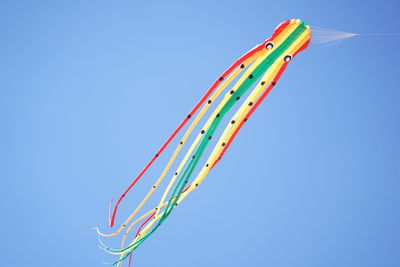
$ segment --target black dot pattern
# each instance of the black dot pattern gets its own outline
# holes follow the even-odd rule
[[[211,140],[212,138],[212,136],[209,136],[208,139]]]
[[[262,87],[265,83],[265,81],[262,81],[261,83]]]
[[[181,146],[183,143],[183,141],[181,141],[180,144]]]
[[[225,146],[227,144],[223,143],[222,142],[222,146]]]
[[[253,77],[253,75],[251,74],[247,77],[250,79],[254,78]]]
[[[220,76],[219,81],[223,81],[223,79],[225,78],[221,77]]]
[[[274,86],[276,85],[276,82],[274,82],[270,83]]]
[[[206,132],[203,130],[201,130],[201,134],[204,134]]]
[[[241,68],[243,69],[245,66],[244,64],[241,64],[240,67]]]
[[[268,42],[265,47],[265,48],[269,50],[273,48],[273,46],[274,46],[272,42]]]
[[[212,102],[212,100],[208,100],[208,104],[211,104]]]
[[[231,89],[230,94],[234,94],[234,92],[236,91],[232,90]]]
[[[179,175],[177,174],[179,173],[175,172],[175,176]]]
[[[155,184],[153,187],[154,188],[156,188]]]
[[[236,100],[239,100],[240,99],[239,95],[237,98],[236,96]]]
[[[156,154],[155,157],[158,157],[159,155],[160,154]]]
[[[207,167],[210,165],[207,163],[206,166]]]
[[[253,102],[251,102],[250,101],[249,106],[252,106],[253,104]]]
[[[216,116],[217,118],[221,116],[220,115],[219,112]]]
[[[187,117],[189,120],[191,117],[190,113]]]
[[[235,122],[235,120],[233,120],[232,119],[231,124],[234,124]]]

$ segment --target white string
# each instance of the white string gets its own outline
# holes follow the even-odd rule
[[[350,38],[354,37],[359,35],[359,34],[340,31],[329,29],[316,27],[312,27],[312,37],[315,42],[320,43],[328,43],[341,41]]]
[[[364,33],[366,34],[354,33],[346,32],[335,30],[318,27],[314,27],[312,28],[312,32],[313,40],[317,43],[335,43],[357,36],[372,36],[370,37],[377,36],[375,37],[382,36],[400,36],[400,33]]]
[[[400,33],[389,33],[385,34],[360,34],[358,35],[367,36],[400,36]]]

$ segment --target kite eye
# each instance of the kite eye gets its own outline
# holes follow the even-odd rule
[[[272,42],[268,42],[265,47],[267,47],[265,48],[269,50],[272,49],[274,47],[274,43]]]
[[[293,56],[289,54],[284,57],[284,61],[287,62],[291,61],[292,57]]]

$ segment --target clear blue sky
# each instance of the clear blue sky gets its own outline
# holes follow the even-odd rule
[[[98,225],[107,232],[108,199],[119,194],[144,165],[219,74],[238,57],[268,37],[279,23],[286,19],[301,18],[311,25],[359,33],[385,33],[400,32],[398,1],[193,1],[149,1],[145,4],[134,1],[5,1],[0,5],[1,171],[1,266],[103,266],[101,260],[113,260],[98,248],[96,236],[89,228]],[[274,90],[242,130],[222,161],[207,178],[200,188],[176,209],[160,230],[136,252],[133,266],[272,266],[277,267],[400,266],[400,162],[399,158],[400,38],[363,38],[359,37],[331,46],[313,45],[293,61]],[[161,159],[121,208],[120,215],[129,214],[163,166]]]

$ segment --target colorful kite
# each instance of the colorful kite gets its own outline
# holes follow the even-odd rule
[[[110,205],[109,227],[113,226],[118,208],[123,199],[191,118],[195,118],[181,138],[161,175],[150,189],[143,200],[123,223],[116,232],[109,234],[102,233],[96,228],[99,236],[106,237],[116,236],[125,229],[120,249],[112,249],[104,245],[100,239],[100,247],[109,253],[118,255],[119,259],[110,264],[121,265],[123,260],[130,256],[148,237],[152,235],[171,213],[173,209],[185,199],[187,195],[200,186],[205,177],[225,153],[240,129],[276,84],[288,64],[297,54],[308,46],[311,37],[309,25],[300,20],[293,19],[281,23],[275,30],[271,37],[242,56],[219,77],[148,163],[145,167],[126,189],[118,200],[113,210]],[[214,104],[216,106],[192,143],[176,170],[171,174],[172,176],[159,202],[158,206],[144,214],[135,220],[133,220],[170,170],[178,155],[196,126],[204,115]],[[231,119],[225,121],[226,126],[204,163],[200,167],[199,162],[203,157],[207,147],[215,137],[216,131],[227,115],[237,105],[237,110]],[[129,233],[138,222],[141,222],[132,241],[126,246],[125,243]],[[196,167],[198,167],[195,177],[191,179],[195,171]],[[217,98],[224,93],[222,100]]]

